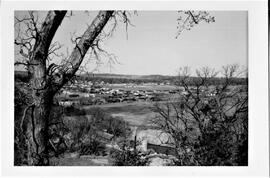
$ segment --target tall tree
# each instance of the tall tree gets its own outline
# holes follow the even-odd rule
[[[28,122],[26,134],[28,149],[28,165],[49,165],[48,143],[48,132],[50,111],[54,96],[57,91],[72,78],[80,66],[86,53],[113,14],[113,11],[100,11],[91,24],[80,38],[69,58],[65,65],[64,65],[59,68],[57,73],[52,73],[52,69],[56,67],[52,65],[47,66],[47,60],[52,40],[56,32],[64,18],[67,12],[68,11],[49,11],[39,30],[33,15],[34,14],[29,15],[32,21],[33,29],[29,29],[33,32],[34,44],[28,56],[29,60],[27,64],[28,70],[30,74],[31,97],[33,102],[27,109],[31,110],[31,121]],[[26,41],[21,42],[15,40],[15,44],[20,45],[32,45],[25,42]]]
[[[58,29],[67,13],[67,11],[49,11],[42,23],[38,23],[38,19],[34,14],[34,12],[29,12],[28,16],[22,19],[15,17],[15,25],[25,24],[25,28],[18,27],[20,31],[24,31],[26,35],[23,38],[19,36],[15,36],[15,45],[18,46],[21,57],[25,59],[24,63],[20,61],[15,62],[16,65],[26,65],[30,78],[31,99],[32,103],[25,107],[24,113],[22,119],[22,125],[24,122],[25,116],[27,112],[30,117],[26,123],[26,133],[28,152],[28,165],[49,165],[49,132],[49,118],[51,107],[55,94],[73,77],[80,67],[89,48],[93,49],[97,48],[102,51],[98,46],[99,38],[105,26],[111,18],[114,20],[114,24],[113,31],[116,24],[116,14],[121,17],[123,22],[127,25],[129,24],[128,13],[125,11],[99,11],[98,13],[92,22],[84,32],[82,36],[74,40],[75,46],[72,52],[63,65],[57,65],[53,63],[48,64],[48,59],[51,53],[52,53],[59,48],[52,41]],[[178,21],[181,22],[179,26],[179,33],[186,29],[189,29],[193,26],[201,21],[211,22],[213,19],[206,11],[181,11],[179,13],[184,13]]]

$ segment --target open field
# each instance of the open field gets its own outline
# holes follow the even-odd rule
[[[127,102],[118,103],[106,104],[98,106],[85,106],[80,108],[84,110],[88,113],[90,112],[91,108],[99,107],[100,108],[106,113],[112,115],[113,117],[117,117],[123,119],[123,120],[128,122],[131,126],[142,127],[151,126],[148,121],[156,116],[152,109],[153,106],[151,102],[147,102],[139,101],[140,102],[125,103]]]

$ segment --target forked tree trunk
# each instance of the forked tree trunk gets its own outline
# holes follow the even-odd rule
[[[38,33],[37,31],[35,44],[32,52],[30,57],[29,70],[31,77],[30,83],[32,91],[32,97],[33,103],[30,117],[29,118],[27,126],[27,132],[28,154],[28,165],[49,165],[48,144],[48,136],[49,132],[48,128],[50,111],[54,95],[51,89],[52,87],[50,83],[49,76],[47,75],[46,62],[48,55],[49,48],[52,40],[66,13],[66,11],[49,11],[42,25],[42,26]]]
[[[47,16],[42,26],[41,30],[36,39],[34,49],[30,58],[30,64],[29,69],[31,76],[30,84],[31,84],[33,103],[31,116],[29,120],[27,128],[28,156],[28,165],[49,165],[49,154],[48,149],[49,145],[49,117],[54,95],[62,86],[72,78],[81,64],[86,53],[106,24],[112,15],[114,11],[100,11],[92,23],[84,33],[81,38],[81,39],[74,49],[65,68],[61,71],[66,71],[60,74],[63,78],[57,83],[51,83],[55,80],[52,75],[48,76],[48,72],[46,66],[46,62],[48,54],[48,50],[55,33],[62,21],[67,11],[50,11]]]

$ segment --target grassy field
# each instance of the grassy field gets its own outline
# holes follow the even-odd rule
[[[113,117],[117,117],[123,119],[123,120],[128,122],[131,126],[141,127],[150,126],[148,122],[151,118],[155,117],[155,113],[152,110],[152,104],[153,103],[149,102],[137,101],[139,102],[125,103],[120,103],[106,104],[98,106],[99,107],[106,113],[112,115]],[[87,113],[93,108],[97,106],[83,106],[85,107],[82,107]]]

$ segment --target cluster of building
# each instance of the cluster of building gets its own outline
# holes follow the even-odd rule
[[[114,89],[103,83],[94,84],[90,82],[84,83],[77,82],[77,83],[72,84],[63,88],[58,96],[58,104],[63,106],[78,105],[78,104],[85,105],[98,105],[108,103],[126,102],[143,101],[160,101],[165,98],[166,95],[172,94],[178,92],[175,90],[152,90],[148,89],[132,90],[132,86],[135,84],[129,85],[127,84],[123,85],[123,89]]]
[[[58,104],[63,106],[80,105],[99,105],[109,103],[127,102],[142,101],[161,101],[169,97],[169,95],[178,93],[182,95],[189,95],[189,92],[197,93],[196,88],[190,86],[189,91],[185,91],[184,88],[180,89],[168,90],[163,90],[165,89],[159,90],[150,89],[149,85],[152,86],[155,84],[149,83],[139,85],[139,87],[135,84],[131,83],[121,84],[116,84],[112,85],[101,82],[92,83],[91,81],[87,82],[83,81],[76,81],[71,84],[64,87],[59,95],[58,100]],[[216,95],[215,91],[200,88],[200,93],[207,97]]]

